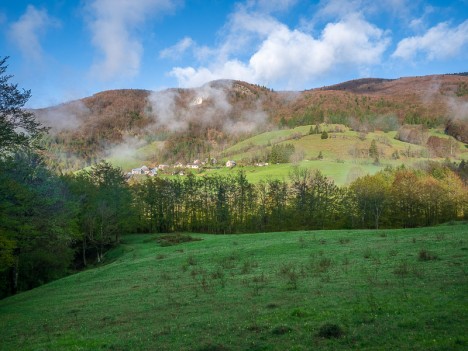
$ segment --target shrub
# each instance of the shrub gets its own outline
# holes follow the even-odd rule
[[[292,330],[292,328],[288,326],[282,325],[281,325],[272,329],[272,334],[277,335],[283,335],[291,332]]]
[[[188,265],[193,266],[197,264],[197,262],[195,256],[191,255],[190,255],[187,260]]]
[[[325,131],[323,131],[321,135],[321,139],[328,139],[328,133]]]
[[[435,260],[438,258],[436,254],[430,252],[424,249],[422,249],[419,253],[418,257],[420,261],[424,261]]]
[[[230,349],[221,344],[209,344],[207,345],[206,345],[196,349],[198,351],[227,351]]]
[[[330,323],[326,323],[321,326],[318,332],[318,336],[320,337],[329,339],[334,338],[340,338],[344,333],[343,329],[339,326],[340,325]]]
[[[395,274],[400,276],[404,276],[408,275],[410,271],[408,263],[406,261],[402,261],[396,266],[393,272]]]
[[[167,234],[160,236],[156,238],[156,242],[158,242],[160,246],[171,246],[176,245],[187,242],[196,241],[200,241],[203,239],[199,238],[195,238],[190,235],[186,234],[176,233],[172,233],[174,234]]]

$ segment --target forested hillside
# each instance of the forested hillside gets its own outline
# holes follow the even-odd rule
[[[224,158],[223,150],[238,142],[261,132],[307,125],[324,124],[341,124],[357,132],[394,131],[405,125],[421,126],[425,128],[439,128],[456,139],[466,143],[468,139],[466,125],[468,97],[468,77],[460,75],[441,75],[393,79],[363,79],[321,88],[298,92],[277,92],[264,87],[238,81],[215,81],[196,89],[170,89],[158,92],[138,90],[119,90],[102,92],[90,97],[49,108],[34,111],[41,122],[52,127],[51,132],[44,144],[52,160],[63,170],[76,170],[97,162],[101,159],[126,154],[130,157],[144,158],[145,163],[190,162],[211,157]],[[150,155],[142,156],[139,149],[159,142]]]

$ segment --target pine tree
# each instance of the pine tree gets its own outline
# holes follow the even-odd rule
[[[29,99],[31,95],[29,90],[20,91],[16,84],[9,83],[9,79],[13,76],[5,74],[8,67],[6,64],[8,57],[0,58],[0,155],[4,155],[20,147],[33,148],[37,147],[36,141],[39,136],[47,130],[46,128],[36,121],[33,113],[25,111],[23,107]]]
[[[320,134],[320,128],[318,122],[315,126],[314,133],[315,134]]]
[[[369,151],[369,157],[376,159],[379,155],[377,147],[375,140],[376,139],[373,139],[370,146]]]

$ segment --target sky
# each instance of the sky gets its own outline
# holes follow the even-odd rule
[[[10,81],[22,88],[31,90],[32,96],[26,106],[34,108],[45,107],[88,96],[104,90],[126,88],[156,90],[177,87],[197,87],[215,79],[236,79],[266,86],[275,90],[305,90],[365,77],[386,78],[464,72],[468,71],[468,0],[425,1],[421,0],[328,0],[316,1],[294,0],[246,0],[242,1],[206,0],[0,0],[0,57],[9,56],[7,73],[15,76]]]

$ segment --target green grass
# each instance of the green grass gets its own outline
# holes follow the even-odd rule
[[[190,235],[201,240],[170,246],[158,246],[157,235],[132,235],[124,238],[124,243],[119,249],[108,254],[108,264],[76,274],[24,293],[0,301],[0,350],[346,350],[462,350],[468,347],[466,328],[468,317],[467,293],[468,227],[465,223],[430,228],[406,230],[314,231],[235,235]]]
[[[232,154],[238,151],[255,146],[266,146],[270,143],[271,144],[277,143],[290,138],[294,135],[308,135],[310,128],[310,124],[305,126],[299,126],[292,129],[285,129],[273,131],[265,132],[252,137],[242,141],[225,150],[224,153],[227,154]]]
[[[289,180],[289,175],[295,166],[312,170],[310,171],[320,170],[326,176],[334,180],[337,185],[342,185],[347,184],[350,179],[348,174],[352,173],[364,175],[365,174],[374,174],[385,167],[386,163],[379,166],[364,162],[358,163],[348,161],[346,162],[338,162],[331,160],[313,160],[311,161],[303,161],[297,164],[273,164],[268,166],[262,167],[249,166],[237,167],[230,169],[225,167],[223,168],[205,171],[198,175],[225,175],[234,174],[240,170],[244,170],[246,174],[248,181],[252,183],[257,183],[261,181],[270,179]]]
[[[325,140],[321,139],[320,135],[309,135],[310,125],[293,128],[262,133],[242,141],[228,148],[223,152],[224,158],[236,160],[240,164],[248,162],[255,156],[266,155],[272,144],[293,144],[297,152],[302,152],[304,159],[299,165],[314,170],[318,169],[341,186],[356,178],[347,174],[373,174],[389,165],[394,166],[404,165],[409,166],[428,159],[420,156],[428,156],[428,150],[423,146],[406,143],[395,139],[396,131],[385,133],[380,131],[367,133],[363,140],[358,132],[352,131],[342,125],[328,124],[330,125],[321,124],[320,129],[332,131],[337,127],[345,132],[339,133],[330,133],[330,138]],[[159,151],[163,148],[163,142],[155,141],[140,148],[130,154],[120,154],[108,159],[113,165],[121,167],[125,171],[144,165],[151,166],[157,160]],[[262,168],[251,166],[245,167],[249,181],[256,183],[269,178],[276,179],[287,179],[290,172],[296,164],[291,164],[272,165]],[[376,140],[379,151],[384,154],[380,157],[381,165],[377,166],[372,164],[374,160],[365,156],[355,157],[355,151],[360,150],[365,154],[374,138]],[[468,150],[463,143],[459,142],[452,138],[459,159],[468,159]],[[226,175],[238,169],[229,170],[223,167],[215,170],[205,170],[202,174],[215,174]],[[428,134],[447,138],[451,138],[438,129],[430,129]],[[407,158],[403,155],[409,150],[419,156]],[[392,159],[392,154],[397,150],[401,158],[396,160]],[[318,152],[322,152],[323,160],[317,161]],[[224,164],[222,158],[220,165]]]

